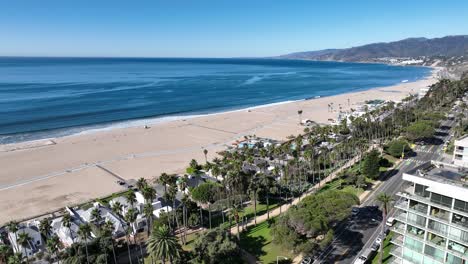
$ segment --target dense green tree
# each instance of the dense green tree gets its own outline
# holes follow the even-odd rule
[[[194,244],[194,248],[193,252],[196,257],[196,263],[202,263],[209,264],[224,263],[229,264],[244,263],[240,257],[241,253],[238,244],[234,241],[232,239],[227,230],[219,228],[215,228],[217,229],[209,230],[203,233],[195,240]]]
[[[386,152],[390,155],[397,158],[403,157],[402,156],[403,153],[407,153],[411,150],[408,144],[405,140],[399,139],[395,139],[397,140],[393,140],[389,143],[388,144],[386,148]]]
[[[361,173],[365,176],[371,179],[375,179],[379,176],[380,160],[380,155],[378,151],[374,149],[367,154],[362,162],[361,169]]]
[[[414,142],[415,141],[426,139],[433,137],[435,133],[435,130],[431,122],[425,121],[418,121],[407,127],[406,131],[406,135],[408,139]]]

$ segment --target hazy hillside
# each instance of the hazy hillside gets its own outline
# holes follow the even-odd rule
[[[385,58],[389,57],[396,58],[435,57],[451,57],[468,56],[468,35],[461,35],[459,36],[448,36],[440,38],[426,39],[428,38],[411,38],[393,42],[383,43],[377,43],[344,49],[330,49],[317,51],[301,52],[280,56],[281,58],[296,59],[324,60],[345,61],[373,61],[379,58]]]

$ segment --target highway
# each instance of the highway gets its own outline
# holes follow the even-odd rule
[[[314,264],[325,263],[337,263],[344,264],[353,263],[356,258],[361,254],[364,249],[370,248],[381,231],[382,220],[381,211],[372,210],[372,206],[381,206],[376,197],[381,193],[386,193],[393,196],[396,200],[395,194],[400,190],[403,183],[402,177],[403,173],[407,172],[424,163],[431,160],[441,160],[443,157],[443,144],[450,136],[449,130],[438,129],[435,137],[439,139],[437,144],[421,146],[417,146],[413,149],[414,155],[406,158],[394,168],[394,170],[388,173],[379,186],[373,191],[369,195],[361,204],[361,211],[356,218],[350,219],[335,230],[335,238],[330,246],[323,251],[314,262]],[[454,121],[447,120],[442,122],[442,126],[453,127]],[[390,208],[389,217],[393,215],[394,210]]]

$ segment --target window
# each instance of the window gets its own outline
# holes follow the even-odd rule
[[[447,263],[456,264],[464,264],[463,260],[460,258],[450,254],[450,252],[447,256]]]
[[[440,250],[428,245],[426,245],[425,248],[424,253],[434,258],[435,259],[443,262],[445,257],[444,251]]]
[[[423,259],[422,254],[418,253],[407,248],[404,248],[403,254],[403,258],[412,262],[413,263],[421,263],[422,259]]]
[[[451,207],[452,205],[452,198],[442,195],[434,193],[432,193],[431,198],[431,202],[433,202],[447,207]]]
[[[468,232],[460,230],[461,229],[454,228],[452,227],[449,234],[450,236],[451,237],[464,242],[468,242]]]
[[[423,185],[417,184],[415,184],[415,194],[420,195],[418,196],[426,197],[428,198],[430,193],[426,190],[428,187]]]
[[[456,199],[454,204],[454,208],[457,210],[461,211],[466,212],[468,213],[468,203],[460,200]]]
[[[446,235],[445,234],[447,233],[448,227],[447,225],[443,224],[433,220],[429,220],[429,222],[428,227],[433,230],[437,232],[438,233]]]
[[[422,252],[423,244],[423,243],[413,239],[409,237],[406,237],[405,242],[405,247],[413,250],[418,252]]]
[[[456,154],[455,157],[456,160],[462,160],[463,156],[464,155]]]
[[[412,213],[408,213],[408,216],[407,221],[410,223],[425,227],[426,222],[426,218]]]

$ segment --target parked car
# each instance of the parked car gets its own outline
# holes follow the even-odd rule
[[[394,225],[395,221],[395,218],[391,217],[390,216],[387,220],[386,225],[390,227]]]
[[[301,264],[311,264],[312,262],[312,258],[310,257],[306,257],[302,259]]]

